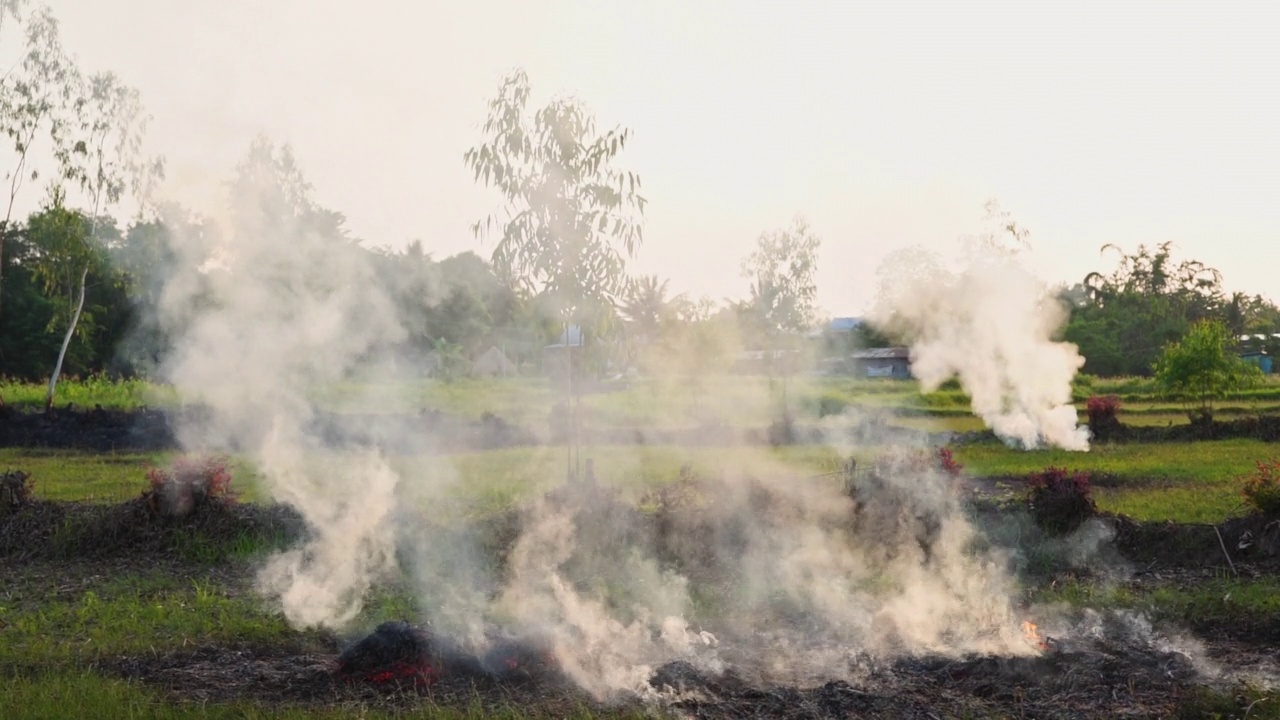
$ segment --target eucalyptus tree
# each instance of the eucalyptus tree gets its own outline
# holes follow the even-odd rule
[[[63,48],[57,20],[46,6],[25,19],[18,14],[23,3],[9,1],[0,10],[0,22],[7,15],[23,20],[24,47],[18,64],[0,80],[0,130],[11,144],[12,158],[5,170],[6,209],[0,228],[0,288],[3,281],[5,240],[11,229],[13,212],[18,196],[27,180],[37,181],[41,174],[33,165],[33,150],[42,138],[50,140],[53,154],[70,152],[68,128],[75,118],[82,100],[80,74],[73,60]]]
[[[626,264],[642,242],[642,218],[646,201],[640,194],[640,177],[614,165],[632,135],[629,129],[598,130],[594,117],[582,103],[570,98],[555,98],[539,109],[529,108],[530,86],[526,74],[519,69],[503,79],[496,97],[490,101],[481,143],[465,152],[464,163],[473,171],[476,181],[497,189],[504,199],[501,209],[471,226],[476,237],[496,237],[491,260],[503,278],[557,314],[567,341],[571,324],[600,331],[608,327],[627,284]],[[571,399],[575,396],[572,355],[566,347],[568,392]]]
[[[97,233],[102,212],[109,206],[117,204],[127,190],[133,190],[136,198],[144,205],[152,181],[163,174],[163,160],[143,158],[142,145],[149,118],[145,113],[137,90],[125,85],[112,73],[99,73],[88,78],[74,105],[77,111],[74,123],[65,125],[61,130],[72,141],[55,143],[55,154],[61,178],[78,185],[91,203],[89,232],[80,242],[90,247],[98,245]],[[63,341],[48,384],[45,407],[51,410],[64,360],[82,313],[91,264],[83,260],[91,250],[64,247],[55,261],[64,261],[80,271],[76,306],[69,319]]]
[[[814,232],[805,218],[797,216],[788,228],[765,232],[758,237],[756,248],[743,262],[741,270],[743,276],[751,280],[751,295],[746,307],[746,319],[754,332],[761,335],[769,355],[768,367],[772,373],[780,353],[782,358],[783,399],[784,413],[788,412],[787,403],[787,378],[792,368],[791,358],[797,350],[795,339],[812,327],[816,319],[816,282],[817,254],[822,240]]]

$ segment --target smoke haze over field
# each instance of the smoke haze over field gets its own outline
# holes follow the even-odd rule
[[[258,141],[229,187],[229,202],[218,224],[200,226],[201,241],[177,244],[194,253],[165,284],[164,324],[176,345],[163,370],[184,398],[204,403],[210,412],[179,429],[186,448],[241,451],[259,467],[272,498],[299,510],[310,529],[303,545],[275,554],[259,569],[259,590],[277,601],[291,625],[360,631],[365,600],[376,585],[403,577],[416,592],[419,618],[479,648],[497,633],[532,634],[549,639],[569,676],[600,698],[617,691],[644,691],[650,672],[662,662],[682,658],[708,669],[727,667],[773,681],[855,674],[868,657],[892,657],[902,653],[1027,652],[1012,605],[1015,588],[1002,550],[974,548],[979,533],[964,513],[950,477],[936,468],[929,453],[891,458],[857,479],[853,501],[834,480],[805,480],[764,451],[744,447],[719,477],[671,487],[691,494],[657,501],[657,515],[636,512],[634,502],[589,483],[570,483],[546,497],[531,496],[491,533],[471,531],[450,498],[456,475],[428,436],[391,438],[398,455],[318,431],[314,393],[355,373],[377,381],[375,360],[404,337],[405,329],[361,252],[343,238],[334,215],[316,207],[289,152]],[[825,428],[835,441],[860,418],[828,418]],[[557,478],[534,478],[534,484],[558,486]],[[507,550],[495,561],[494,538]]]

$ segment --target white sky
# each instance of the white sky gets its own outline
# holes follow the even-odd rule
[[[1280,298],[1274,274],[1280,252],[1280,3],[1172,2],[722,2],[496,1],[424,2],[297,0],[55,0],[66,43],[88,70],[110,69],[140,89],[153,116],[150,145],[169,159],[169,194],[203,208],[259,131],[292,144],[322,203],[347,214],[354,232],[372,243],[399,246],[416,236],[439,257],[463,250],[490,251],[471,237],[468,224],[497,206],[497,193],[474,184],[462,161],[504,72],[518,65],[528,70],[537,100],[570,92],[589,104],[602,125],[627,124],[636,134],[621,164],[640,173],[651,204],[637,270],[670,276],[673,289],[721,297],[746,293],[737,268],[758,234],[804,212],[823,239],[819,303],[834,315],[860,312],[872,296],[875,269],[885,252],[910,243],[952,248],[957,235],[978,230],[984,200],[995,196],[1032,234],[1037,266],[1046,280],[1074,280],[1114,262],[1097,254],[1102,243],[1176,242],[1182,253],[1221,268],[1230,287]]]

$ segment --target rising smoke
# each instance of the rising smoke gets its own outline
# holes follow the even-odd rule
[[[1079,425],[1071,394],[1071,381],[1085,361],[1073,344],[1052,340],[1068,319],[1067,310],[1021,262],[1021,248],[1011,247],[990,234],[968,241],[960,258],[945,264],[939,256],[917,248],[899,251],[889,256],[880,269],[881,293],[872,317],[877,324],[910,343],[912,370],[926,393],[936,390],[945,382],[956,377],[970,396],[973,410],[1000,438],[1028,449],[1046,445],[1081,451],[1088,449],[1088,429]]]
[[[870,658],[889,658],[905,653],[1032,652],[1021,637],[1007,555],[982,544],[948,475],[910,453],[859,475],[850,493],[834,478],[805,479],[763,450],[739,450],[716,477],[686,482],[689,495],[657,501],[657,511],[637,511],[635,500],[589,484],[564,486],[553,496],[534,499],[510,514],[510,536],[497,543],[446,510],[456,475],[426,437],[396,437],[397,456],[319,429],[316,393],[379,365],[375,360],[406,335],[364,252],[342,237],[339,217],[316,208],[288,153],[259,142],[231,186],[231,206],[209,242],[195,243],[164,287],[165,325],[177,348],[163,368],[184,399],[204,406],[178,429],[185,448],[242,452],[258,466],[273,499],[297,509],[309,528],[303,545],[269,557],[259,572],[258,589],[278,602],[291,625],[359,632],[370,623],[361,613],[372,589],[386,579],[407,580],[422,604],[420,619],[478,646],[499,632],[547,637],[568,674],[599,698],[617,691],[648,691],[647,679],[657,664],[680,658],[712,671],[731,666],[745,675],[782,682],[855,675]],[[1062,388],[1078,357],[1047,341],[1054,318],[1025,306],[1034,285],[1005,278],[1003,266],[981,266],[927,294],[917,287],[917,303],[894,306],[917,335],[917,366],[927,385],[957,371],[987,419],[1008,437],[1079,447],[1083,436],[1062,417]]]

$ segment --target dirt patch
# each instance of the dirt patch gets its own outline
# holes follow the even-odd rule
[[[210,647],[191,652],[124,658],[104,663],[98,669],[106,675],[139,681],[160,689],[179,702],[220,703],[235,702],[283,706],[409,709],[432,704],[466,711],[507,712],[519,707],[524,712],[563,717],[576,714],[582,708],[605,709],[567,681],[543,681],[535,684],[516,679],[503,680],[483,675],[440,675],[425,683],[408,678],[379,683],[350,681],[339,671],[339,654],[293,654],[260,649]]]
[[[1124,516],[1104,516],[1104,520],[1114,529],[1114,545],[1125,557],[1140,566],[1183,567],[1223,567],[1229,570],[1234,563],[1237,573],[1243,566],[1266,572],[1280,572],[1280,520],[1257,515],[1227,519],[1220,525],[1138,522]]]
[[[588,696],[563,679],[511,680],[466,673],[435,675],[425,682],[352,682],[343,677],[336,654],[292,654],[242,648],[205,648],[192,652],[118,659],[99,666],[105,674],[145,682],[184,702],[249,702],[268,705],[408,709],[428,704],[457,710],[507,712],[517,707],[526,716],[563,716],[583,711],[646,710],[653,713],[672,712],[695,718],[779,717],[786,718],[882,717],[887,718],[1012,717],[1063,718],[1122,717],[1166,717],[1178,711],[1182,698],[1215,685],[1186,654],[1110,629],[1107,637],[1049,640],[1052,647],[1035,656],[908,657],[881,663],[865,660],[852,676],[806,686],[756,685],[732,672],[708,673],[680,660],[655,668],[645,695],[626,693],[602,702]],[[1238,648],[1228,648],[1218,654],[1240,657]]]
[[[79,449],[101,452],[124,451],[158,451],[176,447],[176,442],[171,430],[167,413],[144,409],[132,411],[111,411],[98,408],[87,411],[64,409],[51,414],[40,412],[22,412],[9,408],[0,408],[0,447],[13,447]]]

